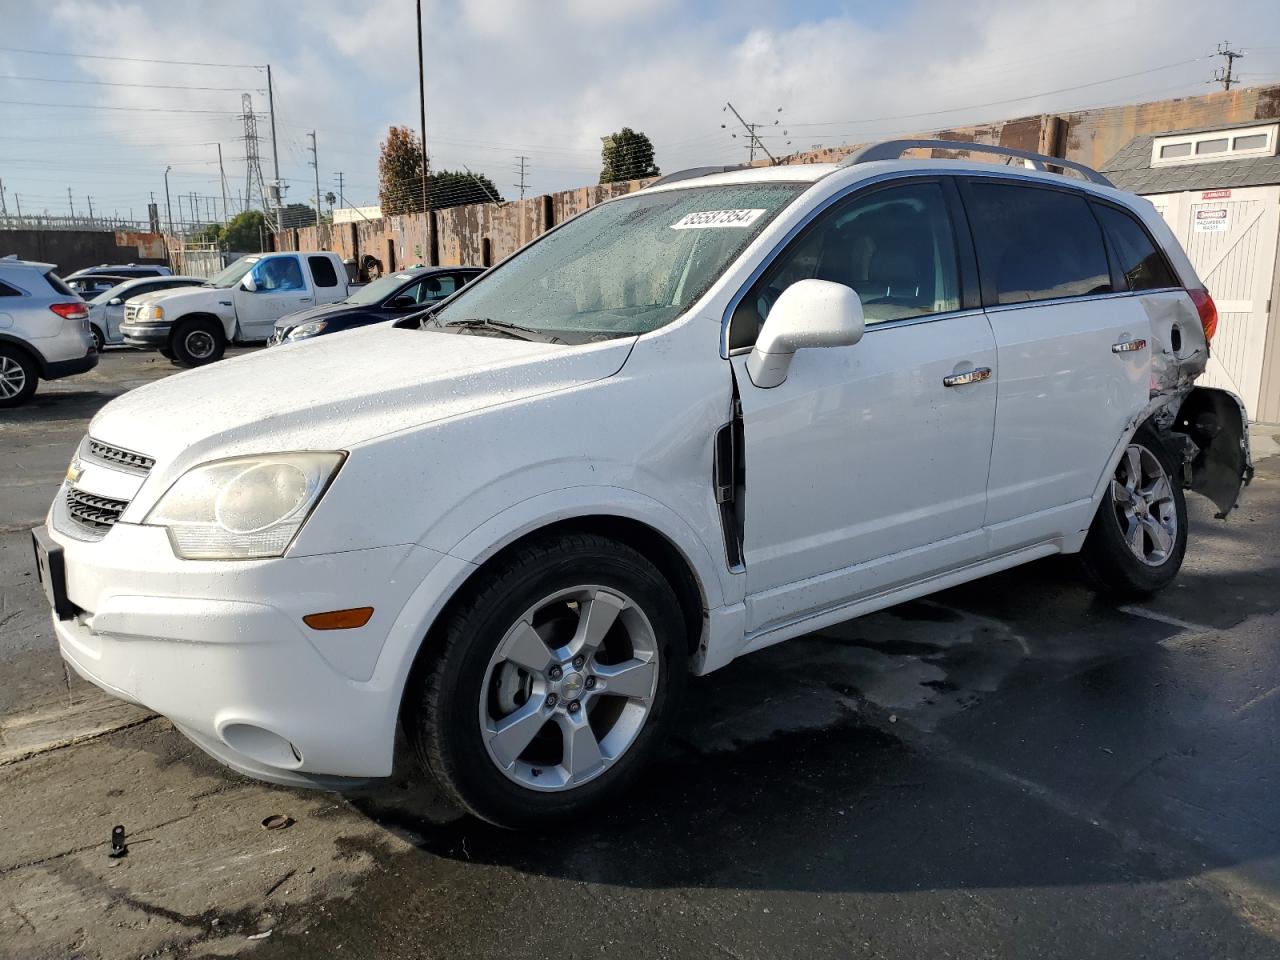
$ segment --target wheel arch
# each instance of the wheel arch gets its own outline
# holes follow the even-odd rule
[[[170,323],[168,342],[171,347],[178,331],[185,323],[195,320],[210,320],[221,328],[226,337],[226,321],[214,313],[203,311],[195,311],[181,315]]]
[[[8,334],[0,333],[0,344],[15,348],[28,357],[35,366],[39,377],[45,379],[47,368],[45,359],[36,348],[22,339]]]

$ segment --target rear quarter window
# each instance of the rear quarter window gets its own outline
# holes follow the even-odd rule
[[[317,287],[333,287],[338,285],[338,279],[332,261],[327,257],[312,256],[307,259]]]
[[[0,280],[0,297],[11,297],[22,296],[22,292]]]
[[[1149,290],[1180,286],[1163,254],[1142,225],[1131,215],[1114,207],[1094,203],[1093,208],[1106,233],[1121,272],[1130,290],[1135,291]]]
[[[1102,232],[1084,196],[1072,191],[976,180],[968,182],[965,198],[978,255],[984,298],[989,304],[1006,305],[1111,292],[1112,285]]]

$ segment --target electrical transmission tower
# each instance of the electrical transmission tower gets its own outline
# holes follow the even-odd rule
[[[245,190],[246,208],[252,207],[255,189],[269,229],[275,230],[277,226],[273,211],[273,206],[269,201],[260,163],[258,132],[250,94],[246,93],[242,95],[242,117],[244,125],[244,133],[246,172],[246,186]]]
[[[1218,45],[1217,54],[1225,59],[1227,65],[1223,68],[1216,68],[1213,80],[1209,83],[1221,83],[1224,90],[1230,91],[1232,85],[1240,83],[1240,80],[1233,75],[1233,68],[1235,60],[1244,56],[1242,52],[1231,49],[1229,41],[1224,41]]]
[[[523,155],[520,155],[516,158],[518,162],[517,172],[519,177],[519,182],[513,185],[518,188],[520,199],[524,199],[527,186],[527,162],[529,158]]]

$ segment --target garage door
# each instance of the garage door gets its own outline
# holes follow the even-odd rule
[[[1240,395],[1252,416],[1258,408],[1278,234],[1280,230],[1280,186],[1183,193],[1150,198],[1174,231],[1213,298],[1219,311],[1219,328],[1213,342],[1210,362],[1202,383],[1228,389]]]

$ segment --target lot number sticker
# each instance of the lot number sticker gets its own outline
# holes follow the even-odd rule
[[[1226,232],[1229,227],[1229,217],[1227,208],[1196,210],[1193,229],[1195,233],[1207,232]]]
[[[731,209],[729,210],[713,210],[690,213],[671,225],[671,229],[705,229],[742,228],[750,226],[753,222],[766,212],[764,209]]]

